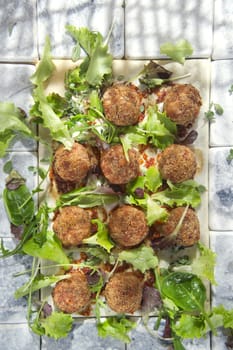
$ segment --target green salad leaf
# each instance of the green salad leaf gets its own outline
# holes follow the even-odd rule
[[[52,314],[45,318],[41,319],[36,319],[32,325],[31,324],[31,329],[36,333],[40,335],[45,335],[51,337],[55,339],[59,339],[67,336],[71,330],[72,328],[73,323],[73,319],[71,315],[69,314],[65,314],[61,312],[56,312],[55,310]]]
[[[67,256],[63,250],[60,242],[52,231],[47,231],[46,239],[44,243],[41,245],[37,243],[34,237],[27,241],[23,246],[23,251],[27,254],[36,257],[49,260],[56,262],[65,266],[66,265],[70,263],[70,262]]]
[[[199,206],[201,202],[201,194],[206,189],[200,185],[196,182],[192,180],[185,181],[181,183],[177,184],[172,184],[168,179],[167,183],[169,187],[162,191],[152,194],[152,199],[164,204],[168,205],[172,207],[176,205],[179,206],[185,205],[189,205],[195,208]]]
[[[39,103],[38,104],[38,107],[41,113],[42,125],[46,128],[48,128],[53,139],[60,142],[64,144],[64,145],[67,149],[71,149],[73,142],[72,138],[66,125],[64,121],[60,119],[58,115],[55,113],[43,92],[43,88],[41,86],[37,86],[39,87],[35,88],[33,94],[35,102]]]
[[[174,329],[177,335],[185,339],[201,338],[202,337],[206,334],[206,329],[207,331],[205,318],[202,316],[197,316],[183,313],[176,324],[175,323]]]
[[[25,180],[18,174],[17,181],[21,183],[16,185],[16,188],[11,189],[6,187],[3,192],[3,199],[5,208],[10,222],[16,226],[20,226],[20,225],[29,223],[33,219],[34,215],[35,208],[33,199],[31,193],[25,183]],[[16,174],[13,169],[8,178],[8,181],[14,182]]]
[[[51,46],[49,37],[47,36],[45,41],[44,50],[42,56],[42,58],[34,74],[30,77],[31,82],[35,85],[39,85],[46,81],[52,74],[55,70],[55,66],[52,60],[51,53]]]
[[[164,54],[171,58],[172,60],[177,62],[181,64],[184,64],[185,60],[185,58],[191,56],[193,52],[193,49],[191,45],[187,40],[183,39],[181,39],[175,44],[173,44],[170,42],[165,43],[160,46],[160,53],[163,54]]]
[[[86,28],[81,28],[77,29],[76,27],[71,25],[67,25],[66,28],[69,34],[74,38],[77,43],[74,52],[73,59],[76,60],[79,56],[81,47],[85,52],[87,56],[83,61],[80,66],[80,76],[85,76],[85,80],[92,86],[99,86],[102,82],[105,77],[112,74],[112,55],[108,53],[108,46],[104,43],[102,35],[100,33],[92,32]]]
[[[22,114],[18,108],[14,104],[10,102],[0,102],[0,157],[4,156],[11,142],[19,132],[23,136],[33,138],[34,136],[32,132],[23,119]]]
[[[15,299],[18,299],[30,293],[34,293],[34,292],[46,287],[47,287],[64,279],[70,278],[68,274],[65,275],[58,276],[52,275],[54,276],[48,276],[40,275],[35,278],[32,282],[33,283],[26,283],[15,291],[14,295]]]
[[[97,232],[93,235],[90,237],[83,240],[83,243],[87,244],[98,245],[107,250],[108,253],[110,253],[110,251],[114,246],[114,245],[111,241],[109,236],[108,233],[107,225],[100,220],[98,219],[93,219],[92,222],[93,224],[97,224]]]
[[[117,339],[122,341],[126,343],[130,343],[130,339],[127,333],[136,327],[136,322],[134,322],[130,320],[123,316],[121,317],[110,317],[106,318],[106,320],[97,324],[98,335],[104,338],[109,336]]]
[[[134,268],[137,269],[143,273],[149,269],[153,269],[158,266],[158,259],[154,252],[152,248],[144,245],[139,246],[141,247],[130,249],[132,250],[124,250],[120,252],[118,257],[119,261],[125,261],[133,265]]]
[[[169,298],[174,301],[177,306],[186,311],[201,311],[204,309],[204,305],[206,298],[206,290],[204,285],[200,279],[196,275],[188,273],[172,272],[166,276],[162,279],[161,290],[163,294]]]

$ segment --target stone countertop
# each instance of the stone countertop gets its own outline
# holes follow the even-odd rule
[[[52,54],[54,58],[70,58],[72,39],[65,34],[65,25],[86,26],[93,30],[100,31],[105,37],[113,23],[113,28],[110,40],[110,49],[114,58],[139,59],[163,58],[159,52],[159,44],[169,41],[174,42],[182,38],[188,39],[195,49],[193,58],[210,58],[211,70],[211,85],[210,102],[221,104],[224,109],[223,116],[216,116],[209,129],[209,222],[211,247],[218,255],[218,263],[216,269],[216,278],[219,285],[212,290],[212,305],[223,303],[226,307],[233,308],[233,253],[233,161],[228,163],[226,159],[233,146],[233,96],[229,91],[233,81],[233,2],[229,0],[124,0],[21,0],[0,0],[0,74],[1,78],[0,101],[12,101],[27,111],[30,105],[31,86],[28,79],[33,70],[32,64],[41,57],[46,34],[50,36],[52,45]],[[148,334],[145,329],[139,327],[132,332],[132,343],[127,345],[112,339],[101,339],[97,337],[96,330],[92,320],[85,321],[77,320],[71,334],[65,339],[57,341],[46,338],[40,339],[29,331],[26,322],[26,304],[14,300],[12,296],[12,280],[11,275],[28,265],[28,259],[20,261],[12,257],[5,263],[0,260],[0,349],[19,350],[51,350],[56,349],[95,350],[152,350],[169,349],[169,344],[162,344]],[[17,140],[5,158],[0,160],[0,175],[2,180],[5,176],[2,169],[5,161],[11,158],[15,167],[29,179],[28,165],[37,165],[37,145],[32,142]],[[184,342],[187,350],[226,350],[225,337],[219,334],[216,338]],[[1,202],[0,207],[1,236],[9,247],[14,244]],[[2,192],[3,180],[0,184]],[[33,180],[29,185],[33,187]],[[23,278],[18,282],[23,283]],[[8,271],[6,276],[6,264]]]

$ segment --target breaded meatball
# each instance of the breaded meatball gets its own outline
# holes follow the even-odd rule
[[[140,93],[137,87],[131,84],[128,85],[124,84],[115,84],[106,90],[103,96],[103,103],[104,111],[106,118],[114,124],[118,126],[126,126],[133,125],[138,123],[141,112],[140,110],[142,98]]]
[[[91,222],[90,213],[86,210],[76,206],[68,206],[60,209],[59,213],[57,214],[53,223],[53,229],[56,234],[61,241],[64,247],[76,246],[82,243],[82,239],[89,237],[91,233]]]
[[[177,124],[187,126],[194,123],[199,114],[202,103],[201,97],[198,90],[193,86],[189,84],[174,84],[168,91],[165,97],[164,104],[164,110],[167,114],[167,116]]]
[[[52,295],[54,302],[55,306],[60,310],[66,313],[72,313],[81,312],[85,310],[89,304],[91,299],[91,294],[85,274],[82,271],[79,270],[71,272],[71,277],[60,281],[56,284],[53,290]]]
[[[54,156],[53,169],[56,174],[64,181],[69,181],[81,184],[86,177],[91,167],[91,163],[88,152],[84,146],[76,142],[73,145],[71,150],[67,150],[63,145],[59,147],[56,151]]]
[[[179,183],[193,178],[196,172],[197,168],[197,164],[195,155],[191,149],[186,146],[173,144],[169,146],[163,151],[158,155],[158,164],[159,170],[163,179],[169,180],[173,183]]]
[[[174,237],[174,245],[186,247],[191,246],[197,242],[200,238],[200,229],[199,220],[194,210],[189,208],[186,213],[184,218],[180,229],[176,237]],[[178,207],[173,209],[172,209],[170,213],[167,221],[159,226],[158,230],[162,236],[169,236],[176,228],[180,220],[185,209],[184,207]]]
[[[108,306],[113,310],[119,313],[133,313],[137,310],[140,309],[142,298],[143,287],[141,279],[133,272],[129,272],[123,271],[125,272],[119,272],[114,274],[110,279],[106,286],[104,293]]]
[[[139,175],[139,155],[137,151],[133,149],[128,150],[129,161],[126,159],[123,148],[120,144],[118,144],[111,147],[102,153],[100,163],[101,169],[104,175],[109,181],[110,183],[115,184],[125,184],[134,179]]]
[[[129,205],[124,205],[114,210],[110,213],[108,226],[110,235],[113,240],[120,245],[124,247],[132,247],[137,245],[142,242],[145,237],[147,236],[148,232],[148,228],[146,219],[145,215],[142,210]]]

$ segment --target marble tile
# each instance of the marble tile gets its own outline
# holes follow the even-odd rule
[[[209,154],[209,226],[211,230],[218,230],[223,231],[232,230],[233,226],[233,161],[229,162],[226,159],[229,154],[230,147],[223,147],[217,148],[218,147],[210,149]]]
[[[6,1],[4,0],[0,0],[0,40],[1,44],[0,53],[0,60],[2,61],[6,60],[11,61],[31,61],[37,57],[37,39],[36,16],[36,0],[27,1],[11,0]]]
[[[26,322],[27,302],[25,298],[15,300],[14,295],[14,291],[22,285],[28,280],[28,276],[24,275],[17,277],[12,276],[16,273],[24,271],[31,267],[31,258],[27,256],[19,255],[14,256],[0,259],[0,291],[1,289],[0,298],[0,323],[15,323]],[[7,249],[12,250],[15,246],[17,244],[16,240],[9,238],[3,238],[4,247]],[[0,345],[0,349],[4,349],[5,348]],[[0,335],[1,333],[1,324],[0,326]],[[1,335],[0,337],[0,343],[1,345]]]
[[[36,153],[22,152],[9,152],[4,158],[0,158],[0,179],[1,177],[0,185],[0,197],[2,194],[3,190],[5,186],[5,181],[7,174],[3,170],[4,165],[7,161],[12,160],[13,168],[19,172],[26,180],[26,184],[29,188],[31,190],[36,187],[36,178],[28,168],[30,166],[37,166],[37,157]],[[4,208],[3,202],[1,196],[0,198],[0,220],[1,226],[0,233],[0,237],[11,237],[12,235],[10,232],[10,224],[8,220],[7,215]]]
[[[233,4],[231,0],[214,0],[214,31],[213,52],[213,56],[212,54],[213,59],[233,58],[233,44],[232,40],[233,30]]]
[[[64,0],[38,0],[38,23],[39,51],[41,56],[46,35],[49,35],[51,39],[52,51],[53,56],[57,58],[70,58],[73,46],[73,42],[70,36],[66,34],[65,25],[69,24],[74,25],[77,27],[87,27],[92,30],[96,31],[100,31],[103,36],[106,37],[113,23],[113,28],[109,44],[110,50],[114,57],[119,58],[123,57],[124,53],[124,17],[123,0],[82,0],[78,1],[72,0],[68,1]]]
[[[222,231],[217,232],[211,231],[210,236],[210,242],[212,250],[216,251],[217,257],[217,261],[215,271],[215,275],[217,283],[217,286],[212,286],[212,305],[214,306],[222,304],[227,308],[233,308],[233,231],[224,232]]]
[[[233,146],[233,116],[232,112],[233,108],[233,96],[229,92],[230,87],[233,83],[232,75],[233,69],[233,60],[220,60],[211,62],[211,93],[210,100],[211,102],[220,104],[223,108],[224,112],[222,116],[216,116],[214,121],[210,123],[210,146]]]
[[[16,106],[22,108],[27,114],[33,101],[31,96],[32,90],[32,85],[29,80],[34,71],[34,66],[25,64],[8,64],[0,63],[0,74],[1,78],[0,95],[0,102],[13,102]],[[36,142],[28,138],[17,137],[10,147],[11,150],[36,150],[37,146]]]
[[[39,336],[35,335],[28,329],[28,325],[26,324],[15,324],[9,325],[5,324],[1,324],[0,327],[0,349],[5,350],[5,349],[14,350],[39,350],[40,348],[40,338]]]
[[[42,342],[42,346],[41,350],[55,350],[59,349],[80,350],[125,350],[125,344],[115,339],[109,337],[107,338],[100,338],[97,333],[95,321],[90,319],[83,322],[76,322],[74,326],[73,331],[65,338],[56,341],[52,339],[47,337],[43,337]]]
[[[142,324],[139,324],[136,329],[131,332],[131,343],[127,345],[127,350],[135,350],[133,349],[142,350],[170,350],[171,348],[171,343],[162,341],[157,337],[150,334]],[[201,339],[197,339],[191,340],[187,339],[183,341],[183,345],[184,345],[186,350],[209,350],[210,346],[209,335],[205,338]],[[148,328],[152,330],[155,324],[157,319],[153,317],[151,317],[148,323]]]
[[[126,9],[125,20],[126,26],[125,30],[126,34],[125,39],[126,57],[131,58],[150,58],[161,57],[160,52],[160,45],[165,42],[170,41],[174,43],[180,39],[187,39],[192,45],[194,49],[193,56],[197,57],[210,56],[212,43],[212,28],[213,4],[212,0],[203,1],[199,0],[183,1],[178,0],[174,1],[158,0],[156,2],[153,0],[139,0],[136,5],[134,0],[126,0]]]
[[[233,231],[229,231],[227,232],[210,232],[210,240],[211,248],[216,251],[217,255],[217,262],[216,266],[215,271],[216,280],[218,284],[217,286],[212,286],[212,305],[214,306],[222,304],[228,309],[233,309]],[[217,336],[212,336],[212,350],[223,350],[227,349],[225,344],[227,340],[227,331],[220,329],[217,334]]]

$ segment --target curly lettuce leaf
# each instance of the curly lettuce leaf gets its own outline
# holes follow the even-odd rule
[[[12,140],[13,140],[17,133],[19,133],[24,136],[32,138],[33,137],[33,133],[22,119],[22,115],[20,111],[13,103],[9,102],[0,102],[0,157],[4,156]]]
[[[69,314],[65,314],[61,312],[55,312],[55,310],[52,314],[47,317],[43,319],[35,320],[37,321],[33,323],[31,327],[34,332],[41,335],[45,335],[53,338],[57,340],[58,339],[66,337],[68,335],[72,328],[73,323],[73,319],[71,315]]]
[[[94,245],[98,245],[103,248],[109,253],[114,246],[109,237],[108,232],[107,225],[102,222],[102,221],[98,219],[91,220],[93,224],[97,224],[97,233],[88,238],[84,239],[82,243]]]
[[[43,92],[43,87],[39,86],[34,90],[33,97],[34,95],[34,99],[38,104],[38,108],[41,112],[42,124],[44,127],[49,129],[52,138],[57,141],[63,143],[66,148],[69,149],[72,147],[73,141],[66,124],[59,117],[54,111]]]
[[[191,45],[187,40],[183,39],[181,39],[175,44],[173,44],[169,42],[165,43],[160,46],[160,53],[163,54],[164,54],[171,58],[172,60],[177,62],[181,64],[184,64],[185,60],[185,58],[191,56],[193,52],[193,49]]]
[[[69,34],[75,39],[77,43],[73,52],[74,53],[73,58],[76,61],[79,56],[81,47],[85,52],[87,56],[84,60],[80,66],[80,75],[84,76],[87,82],[92,86],[100,86],[104,78],[112,73],[112,55],[108,53],[108,47],[104,44],[102,35],[100,33],[91,31],[86,28],[77,28],[71,25],[67,25],[66,28]]]
[[[225,328],[232,328],[233,330],[233,309],[228,310],[222,305],[218,305],[218,306],[213,308],[212,313],[213,311],[213,315],[217,315],[222,317],[222,324],[217,326],[223,326]]]
[[[45,42],[44,50],[43,53],[42,58],[34,74],[30,77],[31,82],[35,85],[39,85],[46,81],[52,74],[55,70],[55,66],[52,60],[51,53],[51,46],[49,37],[47,35]]]
[[[158,264],[158,259],[155,255],[153,249],[144,245],[141,245],[140,247],[129,250],[125,250],[120,253],[118,257],[119,261],[125,261],[133,265],[134,268],[137,269],[143,273],[148,270],[150,269],[154,269]]]
[[[201,316],[196,316],[188,314],[182,314],[177,323],[175,324],[174,329],[177,335],[185,339],[201,338],[202,337],[206,334],[207,330],[206,323],[205,319]]]
[[[136,327],[136,322],[134,322],[124,317],[109,317],[103,322],[99,322],[97,325],[98,335],[104,338],[109,336],[117,339],[122,341],[126,343],[130,343],[130,339],[127,333]]]
[[[189,205],[195,208],[199,206],[201,202],[201,194],[204,190],[204,187],[200,185],[196,182],[192,180],[185,181],[181,183],[177,184],[172,184],[168,179],[167,183],[169,187],[162,191],[156,193],[152,195],[152,199],[157,201],[168,206],[173,207],[174,205],[181,206],[185,205]]]

